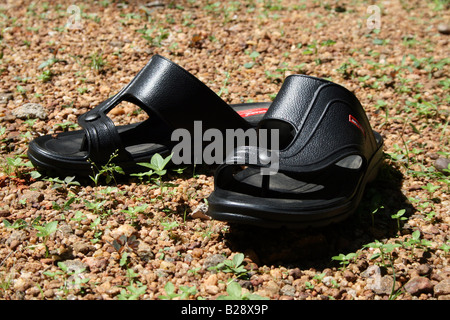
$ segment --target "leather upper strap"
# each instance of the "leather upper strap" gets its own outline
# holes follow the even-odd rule
[[[78,121],[80,125],[85,131],[85,136],[83,144],[83,147],[88,150],[89,158],[92,161],[97,164],[102,164],[109,159],[111,155],[117,151],[118,153],[118,160],[123,161],[129,160],[130,156],[125,152],[118,132],[112,120],[103,113],[96,113],[84,117],[80,117]]]
[[[159,55],[155,55],[140,72],[136,75],[132,81],[119,92],[80,117],[78,122],[86,131],[86,143],[89,149],[89,158],[94,159],[105,159],[107,152],[112,153],[119,148],[119,155],[124,158],[129,158],[120,141],[120,137],[111,120],[107,117],[107,113],[121,102],[126,101],[136,104],[152,117],[157,117],[173,130],[179,128],[187,129],[193,134],[194,126],[194,121],[202,121],[202,127],[205,131],[210,128],[216,128],[220,130],[241,128],[246,129],[251,125],[238,114],[216,94],[203,83],[178,65]]]
[[[279,171],[309,172],[323,169],[348,156],[357,155],[362,158],[363,166],[367,164],[377,147],[373,132],[362,106],[354,95],[345,88],[330,81],[302,75],[295,75],[287,77],[280,91],[259,125],[259,129],[271,128],[271,123],[275,121],[289,123],[291,130],[291,139],[287,146],[279,151]],[[261,162],[249,163],[247,159],[255,159],[260,152],[259,148],[240,148],[235,150],[235,154],[228,157],[237,163],[251,164],[262,167]]]
[[[83,116],[99,113],[107,113],[122,101],[135,103],[150,115],[156,115],[173,129],[182,128],[193,130],[194,121],[202,121],[202,127],[206,129],[215,128],[222,130],[229,128],[250,128],[249,124],[215,93],[203,83],[191,74],[173,62],[159,55],[155,55],[130,83],[114,96],[87,113]]]

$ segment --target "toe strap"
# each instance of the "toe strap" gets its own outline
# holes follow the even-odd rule
[[[82,148],[87,149],[88,158],[96,164],[104,164],[105,160],[107,161],[113,153],[118,152],[118,160],[122,162],[130,159],[130,157],[123,146],[122,142],[114,122],[102,112],[89,112],[79,118],[78,121],[80,125],[85,131],[85,135]]]

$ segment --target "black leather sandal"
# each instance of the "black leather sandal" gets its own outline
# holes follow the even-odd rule
[[[265,154],[259,146],[240,146],[215,172],[215,189],[208,199],[209,209],[207,213],[214,219],[237,223],[251,224],[263,227],[294,227],[323,226],[343,220],[355,211],[361,200],[366,184],[375,178],[382,159],[383,138],[376,132],[372,131],[366,115],[358,99],[349,91],[340,85],[318,78],[301,75],[295,75],[287,77],[279,93],[259,124],[259,129],[279,129],[279,154],[277,166],[268,163],[262,159]],[[272,174],[263,173],[262,169],[269,170],[272,166]],[[252,162],[248,159],[258,159]]]
[[[83,130],[60,133],[56,136],[47,135],[36,138],[29,145],[28,156],[35,167],[51,173],[65,176],[72,175],[86,176],[92,174],[91,161],[98,165],[106,164],[114,152],[118,151],[114,163],[119,166],[127,173],[140,171],[144,168],[138,165],[139,162],[148,162],[154,154],[168,155],[175,142],[171,141],[171,135],[174,129],[183,128],[193,133],[195,121],[202,121],[202,129],[216,128],[220,130],[241,128],[246,129],[256,126],[271,103],[256,103],[229,105],[199,80],[181,67],[162,56],[155,55],[128,85],[119,92],[93,109],[79,117],[78,121]],[[106,114],[123,101],[128,101],[142,108],[149,116],[148,120],[138,123],[120,126],[116,126]]]

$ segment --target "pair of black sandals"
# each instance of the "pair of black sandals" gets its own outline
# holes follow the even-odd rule
[[[248,130],[277,132],[278,150],[247,144],[236,146],[230,154],[224,156],[223,162],[215,171],[214,190],[208,199],[208,215],[217,220],[254,225],[262,227],[292,227],[323,226],[344,220],[355,211],[361,200],[366,184],[374,179],[382,161],[383,138],[378,133],[372,130],[363,108],[357,98],[347,89],[330,81],[305,75],[292,75],[287,77],[273,102],[253,103],[229,105],[203,83],[183,68],[161,56],[155,55],[130,83],[119,92],[80,117],[78,121],[83,130],[72,131],[38,137],[29,144],[28,157],[37,168],[63,176],[92,174],[91,162],[105,164],[114,152],[118,155],[113,161],[127,173],[137,172],[143,168],[139,163],[149,161],[154,154],[170,155],[177,142],[171,139],[173,132],[179,128],[194,135],[199,121],[204,134],[209,128],[224,133],[228,130]],[[116,126],[107,114],[123,101],[132,102],[150,115],[147,120],[132,124]],[[262,161],[269,155],[275,155],[276,162]]]

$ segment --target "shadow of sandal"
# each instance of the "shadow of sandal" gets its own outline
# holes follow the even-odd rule
[[[383,163],[378,178],[367,187],[358,210],[350,217],[343,221],[323,227],[300,229],[269,229],[250,226],[230,224],[230,232],[225,235],[227,242],[233,251],[246,253],[258,266],[265,265],[276,265],[288,267],[313,268],[320,268],[331,267],[336,263],[331,258],[342,253],[347,254],[359,250],[366,244],[378,239],[395,236],[397,232],[397,221],[390,216],[403,208],[408,213],[412,212],[413,207],[408,203],[406,198],[401,191],[403,177],[400,171],[389,165]]]

